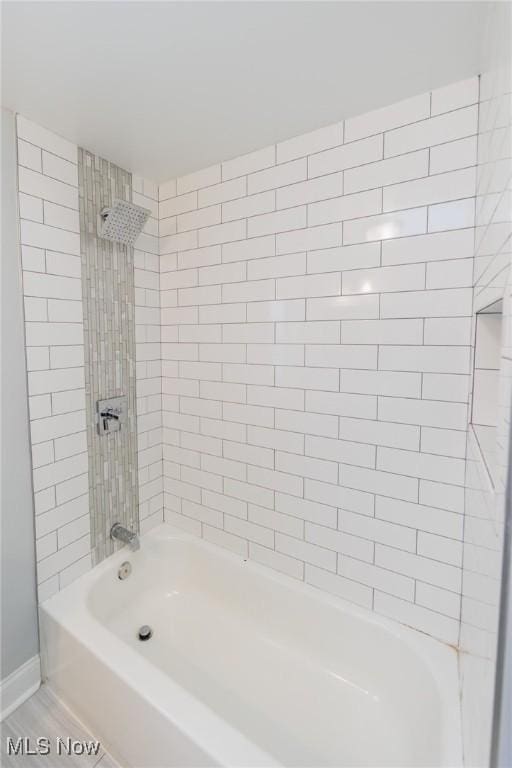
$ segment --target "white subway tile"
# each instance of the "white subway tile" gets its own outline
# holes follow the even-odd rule
[[[425,233],[427,228],[427,208],[415,208],[406,211],[402,211],[348,221],[343,224],[343,244],[347,245],[372,241],[403,237]]]
[[[470,229],[463,229],[418,236],[388,240],[382,243],[382,264],[386,265],[419,262],[444,261],[450,259],[466,259],[472,257],[474,245],[474,232]]]
[[[350,142],[355,140],[427,118],[430,114],[430,93],[425,93],[364,114],[345,121],[345,141]]]
[[[362,538],[367,539],[372,542],[376,542],[412,552],[416,552],[416,532],[412,529],[368,516],[358,514],[345,510],[340,510],[339,521],[339,528],[343,531]]]
[[[370,610],[372,606],[372,590],[369,588],[344,577],[330,573],[322,568],[318,568],[312,565],[307,565],[305,571],[305,581],[311,585],[340,597],[345,600],[361,605]]]
[[[42,171],[44,175],[54,178],[73,186],[78,187],[78,168],[76,162],[76,158],[71,162],[56,155],[43,150],[42,155]]]
[[[323,569],[335,572],[337,556],[335,552],[325,549],[313,544],[290,537],[280,533],[276,533],[275,538],[275,547],[277,551],[311,564],[316,565]]]
[[[303,580],[304,564],[302,561],[296,559],[263,547],[251,542],[249,545],[249,555],[250,559],[265,566],[270,567],[291,577]]]
[[[292,253],[334,247],[342,244],[342,224],[329,224],[323,226],[311,227],[288,232],[278,233],[276,236],[276,254]]]
[[[387,346],[380,349],[379,358],[379,367],[384,370],[429,372],[434,373],[454,373],[465,374],[469,373],[469,347],[431,346],[411,346],[406,347],[402,346]],[[423,396],[427,397],[424,391]]]
[[[247,223],[247,234],[249,238],[259,236],[296,230],[306,226],[306,206],[299,207],[251,217]]]
[[[278,278],[293,275],[299,275],[305,273],[306,269],[306,253],[297,253],[288,255],[271,257],[267,259],[260,259],[253,261],[249,261],[247,265],[247,276],[249,280],[256,280],[270,278]]]
[[[176,190],[178,195],[182,195],[197,189],[219,183],[221,180],[221,169],[220,165],[215,165],[178,178],[176,181]]]
[[[20,166],[18,170],[19,191],[51,202],[77,210],[78,208],[78,189],[74,187],[31,170]]]
[[[349,440],[376,445],[403,448],[411,450],[418,450],[420,441],[420,430],[418,426],[393,423],[348,417],[339,417],[339,437],[345,440]]]
[[[277,323],[276,328],[276,343],[307,344],[323,343],[330,344],[340,344],[340,327],[339,322],[334,322],[291,322]]]
[[[379,160],[383,157],[383,139],[382,135],[370,137],[315,154],[311,155],[308,159],[308,174],[310,178],[339,171],[374,161]]]
[[[475,193],[476,175],[474,167],[463,169],[440,174],[426,178],[409,181],[387,187],[383,191],[383,211],[401,210],[407,207],[429,205],[442,202],[448,200],[457,200],[463,198],[472,198]]]
[[[343,464],[340,467],[340,484],[346,487],[409,501],[418,501],[418,480],[412,477]]]
[[[278,299],[287,299],[339,295],[341,292],[341,274],[319,274],[315,275],[304,275],[279,279],[276,284],[276,294]]]
[[[271,300],[275,298],[275,281],[271,279],[265,279],[265,280],[242,282],[231,284],[224,284],[222,287],[222,302],[246,302]]]
[[[253,364],[268,364],[272,365],[276,364],[287,365],[300,365],[304,364],[304,347],[296,344],[274,344],[270,345],[247,345],[247,362]]]
[[[476,76],[463,81],[460,81],[432,91],[432,98],[431,103],[432,115],[436,115],[441,113],[446,112],[477,103],[479,94],[479,84],[478,77]]]
[[[429,157],[427,149],[368,164],[355,168],[349,169],[344,172],[344,194],[375,188],[419,178],[426,177],[429,171]]]
[[[341,329],[342,343],[347,344],[359,345],[378,344],[382,345],[391,344],[400,344],[404,345],[421,344],[423,339],[423,319],[395,320],[383,319],[381,320],[346,320],[342,321]],[[361,367],[348,365],[343,367]],[[376,364],[368,367],[376,367]]]
[[[305,302],[302,298],[298,300],[269,301],[261,302],[252,302],[247,305],[247,322],[291,321],[305,321]],[[277,285],[282,282],[278,281]],[[290,278],[293,280],[297,278]]]
[[[275,211],[276,207],[275,202],[275,193],[272,191],[268,191],[224,203],[222,206],[222,220],[226,222]]]
[[[336,197],[343,194],[343,173],[338,173],[329,175],[308,181],[304,181],[281,188],[277,190],[276,199],[276,205],[277,209],[287,208],[303,204],[327,199],[332,197]]]
[[[385,497],[377,496],[375,513],[376,517],[410,528],[437,534],[455,539],[461,540],[463,527],[463,516],[454,512],[418,504]]]
[[[202,209],[183,213],[177,216],[177,232],[179,233],[221,223],[221,205],[213,205]]]
[[[334,320],[357,319],[370,319],[379,317],[379,297],[376,295],[366,295],[357,297],[345,296],[322,298],[314,298],[306,300],[306,316],[308,320]]]
[[[275,416],[275,428],[309,434],[318,435],[329,437],[337,437],[337,418],[333,415],[325,416],[320,413],[311,413],[309,412],[301,413],[289,410],[277,410]],[[285,447],[284,450],[290,450]]]
[[[417,551],[419,555],[438,561],[460,567],[462,567],[462,552],[463,544],[461,541],[457,541],[437,535],[420,531],[418,534],[418,547]]]
[[[473,227],[474,223],[475,209],[475,205],[473,197],[467,199],[446,203],[440,203],[429,207],[428,216],[428,232],[441,232],[449,230],[461,229],[467,227]]]
[[[477,157],[477,136],[471,136],[466,138],[461,139],[436,146],[430,149],[430,174],[436,174],[472,166],[476,165]]]
[[[403,154],[418,149],[473,135],[477,132],[478,109],[475,105],[427,119],[385,133],[384,150],[385,157]]]
[[[193,245],[191,250],[187,250],[182,253],[178,253],[177,263],[178,269],[184,269],[220,264],[221,260],[221,245],[214,245],[209,247],[199,248],[195,248]],[[190,236],[186,234],[179,236],[187,238]],[[160,238],[160,241],[165,240],[167,238]]]
[[[278,449],[300,454],[304,453],[304,436],[291,431],[289,432],[277,429],[253,426],[249,426],[247,432],[247,441],[251,444],[272,449]]]
[[[202,208],[206,206],[222,203],[242,197],[246,194],[246,178],[237,178],[232,180],[223,182],[213,186],[208,187],[204,189],[200,189],[198,193],[198,207]]]
[[[303,479],[286,473],[249,465],[247,468],[247,476],[248,482],[262,487],[266,489],[269,488],[280,492],[302,497],[303,493]]]
[[[168,199],[159,203],[158,214],[160,220],[166,219],[170,217],[175,217],[180,214],[197,209],[198,193],[194,191],[186,194]],[[217,202],[216,200],[212,200],[210,204]],[[164,234],[160,229],[160,235]],[[205,190],[205,192],[209,192],[209,190]],[[166,234],[171,234],[170,232]]]
[[[43,223],[43,202],[41,199],[19,192],[19,212],[20,218]]]
[[[29,120],[21,115],[17,115],[17,134],[19,138],[44,149],[72,162],[77,164],[77,147],[70,142]]]
[[[304,525],[302,521],[287,514],[282,514],[278,512],[260,507],[250,504],[248,510],[248,519],[253,522],[277,532],[283,533],[298,538],[303,538]]]
[[[18,141],[18,164],[31,169],[37,172],[42,172],[42,151],[39,147],[20,139]]]
[[[198,238],[198,244],[200,247],[220,244],[231,241],[236,241],[242,239],[246,236],[246,223],[244,219],[223,224],[218,224],[213,226],[209,226],[199,230],[197,234]]]
[[[374,601],[374,610],[397,621],[416,628],[449,644],[454,645],[458,644],[459,628],[459,621],[443,616],[439,613],[432,611],[415,604],[397,598],[375,590]]]
[[[222,244],[222,262],[242,261],[250,259],[263,258],[275,255],[275,235],[269,235],[258,238],[229,243]]]
[[[261,405],[267,405],[271,407],[304,410],[304,392],[300,390],[284,388],[280,386],[273,387],[265,386],[249,385],[247,389],[247,400],[248,404]]]
[[[377,398],[373,396],[353,394],[322,392],[308,391],[306,394],[306,410],[318,413],[324,413],[343,416],[351,416],[371,419],[375,419],[377,414]]]
[[[308,225],[313,226],[359,218],[382,212],[382,194],[380,189],[360,192],[328,200],[322,202],[312,203],[308,204]]]
[[[262,149],[243,155],[222,163],[222,180],[224,181],[258,171],[262,169],[275,165],[275,144]]]
[[[379,447],[377,451],[377,469],[392,472],[400,472],[404,475],[443,482],[449,482],[459,485],[463,485],[464,479],[465,464],[464,460],[443,456],[438,456],[426,453],[407,451],[394,448]]]
[[[315,367],[353,368],[372,369],[377,368],[377,346],[348,345],[342,344],[340,345],[321,344],[317,345],[307,345],[305,349],[305,365]]]
[[[462,430],[466,428],[466,418],[467,406],[463,404],[438,401],[420,400],[402,398],[380,397],[379,402],[379,418],[388,421],[402,423]]]
[[[337,123],[284,141],[277,144],[277,162],[281,163],[334,147],[343,143],[343,123]]]
[[[445,400],[464,403],[468,402],[470,381],[468,375],[455,375],[443,373],[431,373],[423,375],[423,384],[422,395],[425,399],[440,400]],[[466,364],[466,373],[470,369]]]
[[[352,270],[343,275],[342,290],[343,294],[385,293],[395,291],[402,291],[419,290],[425,288],[425,266],[420,264],[407,265],[358,270]]]
[[[332,505],[359,513],[373,516],[374,512],[374,495],[363,491],[327,484],[312,480],[305,479],[305,498],[315,500],[328,505]],[[336,528],[336,519],[333,525]]]
[[[340,382],[339,391],[344,392],[395,396],[404,397],[421,397],[421,377],[419,373],[414,373],[379,371],[342,370],[340,376]]]
[[[274,491],[260,486],[237,481],[232,479],[226,478],[224,482],[224,493],[237,499],[268,508],[273,509],[274,505]]]
[[[78,256],[80,253],[80,238],[78,233],[68,231],[54,227],[30,221],[21,220],[20,225],[20,235],[22,244],[63,252]]]
[[[336,483],[338,475],[338,467],[336,463],[332,461],[327,461],[313,457],[305,456],[283,452],[277,452],[275,460],[276,469],[291,474],[299,476],[301,479],[306,478],[314,479],[329,483]]]
[[[312,456],[338,462],[345,462],[351,464],[373,468],[375,465],[375,447],[370,445],[364,445],[363,443],[351,442],[344,440],[334,440],[321,437],[316,437],[307,435],[305,443],[305,452],[306,456]],[[321,478],[317,477],[316,479],[330,481],[325,478]],[[336,477],[331,482],[336,482]]]
[[[380,309],[382,318],[439,317],[447,317],[468,316],[472,315],[472,293],[470,289],[444,289],[429,291],[413,291],[398,293],[390,293],[382,296]]]
[[[337,369],[282,366],[277,366],[275,370],[276,386],[281,387],[288,387],[306,389],[328,390],[336,392],[339,391],[339,372]]]
[[[415,554],[378,544],[376,544],[375,563],[396,572],[413,577],[432,585],[455,591],[460,591],[461,583],[461,570],[453,566],[433,561]]]
[[[252,194],[263,191],[273,189],[305,180],[307,177],[307,160],[303,158],[251,174],[248,177],[248,193]]]

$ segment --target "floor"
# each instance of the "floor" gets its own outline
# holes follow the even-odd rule
[[[40,689],[9,716],[1,725],[1,743],[0,764],[6,768],[121,768],[100,745],[96,754],[68,754],[66,750],[68,737],[72,743],[77,743],[76,750],[80,751],[82,743],[94,741],[94,737],[75,719],[71,713],[52,693],[44,684]],[[27,746],[33,754],[29,754],[27,747],[24,754],[8,754],[10,740],[15,744],[20,737],[28,739]],[[49,744],[49,754],[42,754],[38,747],[37,739],[46,739],[42,744],[46,752]],[[59,750],[59,737],[64,746]]]

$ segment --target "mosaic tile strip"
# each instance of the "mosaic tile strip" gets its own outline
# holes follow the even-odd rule
[[[132,201],[132,183],[131,174],[79,147],[78,155],[80,220],[85,351],[85,372],[91,532],[93,563],[97,564],[117,548],[108,536],[112,524],[118,521],[133,530],[139,529],[137,463],[135,332],[134,249],[99,238],[97,234],[97,217],[103,208],[111,205],[114,198]],[[128,413],[121,431],[100,438],[96,428],[96,404],[98,400],[125,394],[128,401]]]

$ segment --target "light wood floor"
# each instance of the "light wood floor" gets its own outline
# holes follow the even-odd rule
[[[96,755],[77,755],[57,754],[56,741],[58,737],[65,741],[68,737],[75,741],[90,741],[95,738],[66,709],[44,684],[39,690],[1,723],[1,744],[0,763],[3,768],[121,768],[101,746]],[[21,737],[28,737],[32,748],[36,748],[36,740],[41,737],[47,737],[50,741],[51,752],[47,755],[8,755],[8,739],[16,741]]]

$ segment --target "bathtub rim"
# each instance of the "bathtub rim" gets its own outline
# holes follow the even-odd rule
[[[167,675],[163,687],[160,669],[114,635],[88,608],[88,593],[103,575],[118,568],[131,554],[124,546],[91,570],[39,605],[42,625],[46,614],[77,642],[82,645],[126,684],[136,689],[139,695],[175,724],[185,734],[221,764],[236,764],[277,766],[281,764],[227,722]],[[355,619],[380,628],[408,646],[426,665],[434,680],[440,696],[444,727],[441,742],[443,766],[462,766],[462,743],[457,649],[415,629],[255,562],[164,522],[141,536],[141,546],[150,548],[152,543],[174,540],[185,541],[239,567],[247,568],[260,577],[312,598],[337,611],[342,611]],[[182,701],[179,716],[169,701],[176,702],[176,696]],[[201,734],[206,738],[198,739],[197,722],[202,722]],[[46,677],[46,650],[43,646],[43,669]],[[212,733],[223,734],[215,739]],[[50,673],[48,680],[50,687],[52,682]],[[163,690],[167,685],[167,697]]]

